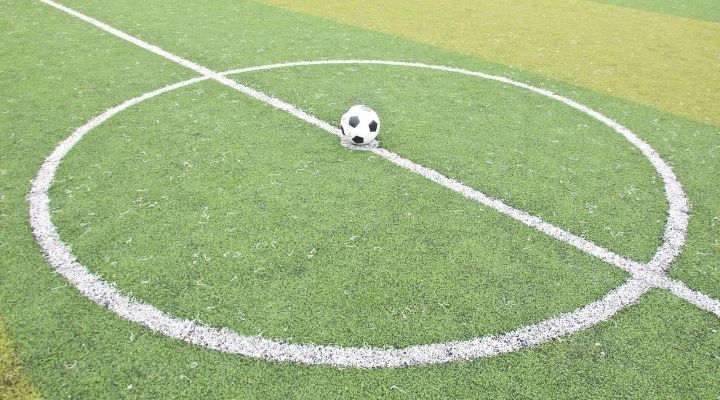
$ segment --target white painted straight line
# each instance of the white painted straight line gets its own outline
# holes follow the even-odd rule
[[[103,30],[140,47],[186,67],[206,76],[216,75],[216,73],[207,68],[166,51],[157,46],[148,43],[142,40],[132,36],[100,21],[88,16],[68,7],[51,0],[38,0],[44,3],[91,24]]]
[[[673,260],[678,256],[682,249],[689,220],[690,204],[672,168],[659,155],[651,146],[621,124],[584,105],[550,91],[504,77],[453,67],[430,65],[414,62],[366,60],[323,60],[319,61],[303,61],[291,63],[267,65],[253,68],[253,70],[261,70],[292,66],[336,64],[355,64],[386,65],[424,68],[448,72],[452,72],[479,77],[519,87],[553,99],[586,114],[608,126],[620,134],[641,152],[650,162],[663,179],[664,187],[669,204],[668,218],[663,236],[663,243],[650,262],[643,266],[646,269],[654,270],[659,272],[667,269]],[[227,75],[248,71],[245,69],[239,69],[223,73]]]
[[[685,283],[664,276],[662,277],[658,277],[659,282],[656,285],[656,287],[667,289],[672,293],[681,298],[702,309],[712,313],[719,317],[720,317],[720,300],[714,299],[698,291],[689,288]]]
[[[162,57],[179,64],[200,74],[216,81],[281,110],[285,111],[298,118],[321,128],[338,136],[341,134],[339,129],[315,117],[304,112],[293,105],[282,101],[251,88],[240,84],[231,79],[208,68],[169,52],[155,45],[153,45],[117,29],[98,20],[51,0],[38,0],[44,3],[80,19],[118,37]]]
[[[518,209],[512,207],[497,199],[488,196],[451,178],[431,169],[404,158],[391,151],[381,148],[374,148],[370,151],[408,170],[418,174],[442,186],[458,193],[467,198],[474,200],[541,232],[577,248],[584,252],[631,273],[635,276],[647,273],[647,268],[641,264],[623,257],[580,237],[544,221],[540,218]]]

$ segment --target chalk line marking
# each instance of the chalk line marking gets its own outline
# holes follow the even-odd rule
[[[548,91],[502,77],[448,67],[391,61],[357,60],[318,61],[278,64],[217,73],[128,35],[109,26],[50,0],[40,0],[122,38],[198,72],[203,76],[174,84],[134,98],[108,110],[81,127],[59,145],[46,160],[33,183],[28,198],[30,205],[30,222],[37,240],[54,269],[73,283],[81,293],[125,318],[177,339],[216,350],[279,361],[359,367],[393,367],[437,363],[496,355],[538,344],[584,329],[607,319],[622,309],[636,302],[639,297],[653,287],[661,287],[703,308],[720,316],[720,302],[667,277],[662,272],[681,250],[684,241],[689,207],[681,186],[671,169],[650,146],[618,123],[578,103]],[[213,328],[170,316],[152,306],[132,299],[91,273],[75,259],[67,245],[62,242],[51,220],[49,205],[49,189],[60,161],[79,140],[92,129],[119,112],[154,96],[207,79],[213,79],[271,105],[338,136],[338,129],[289,104],[232,81],[225,74],[300,65],[353,63],[412,66],[473,75],[510,84],[554,98],[605,123],[630,140],[650,161],[663,178],[670,207],[663,243],[651,262],[644,266],[607,251],[603,259],[630,272],[633,277],[600,299],[572,312],[500,335],[477,338],[472,340],[395,348],[364,348],[290,344],[258,337],[244,336],[230,330]],[[434,171],[414,163],[384,149],[375,149],[376,154],[477,201],[487,201],[488,205],[524,223],[569,243],[575,236],[526,213],[482,194]],[[605,250],[587,241],[574,246],[590,246],[588,253]]]

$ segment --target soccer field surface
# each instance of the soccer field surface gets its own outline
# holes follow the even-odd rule
[[[224,2],[46,2],[7,1],[0,6],[2,92],[0,174],[0,352],[0,398],[136,398],[519,397],[719,397],[720,388],[720,171],[719,100],[720,8],[699,2],[549,1],[534,3],[457,2],[444,8],[424,0],[389,7],[382,2],[320,4],[310,1]],[[339,117],[353,104],[369,104],[382,119],[379,149],[340,145]]]

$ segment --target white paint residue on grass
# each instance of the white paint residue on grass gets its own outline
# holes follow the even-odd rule
[[[170,53],[51,0],[39,0],[77,17],[121,38],[197,72],[203,76],[174,84],[134,98],[108,110],[81,127],[59,145],[45,161],[33,183],[28,197],[32,229],[50,264],[88,298],[127,319],[173,338],[220,351],[277,361],[373,368],[437,363],[491,356],[533,346],[586,328],[608,319],[622,309],[634,303],[652,287],[665,289],[720,317],[720,302],[665,276],[664,271],[681,250],[687,230],[689,205],[681,186],[672,170],[651,147],[622,125],[581,104],[548,91],[506,78],[456,68],[405,62],[368,60],[337,60],[298,62],[254,67],[219,73]],[[340,136],[339,129],[289,104],[231,80],[225,75],[276,68],[324,64],[373,64],[425,68],[480,77],[520,87],[560,101],[604,123],[629,140],[652,164],[663,180],[669,205],[668,217],[662,244],[649,264],[643,264],[627,259],[582,238],[466,186],[433,170],[412,162],[386,149],[372,147],[368,150],[404,168],[485,205],[631,273],[632,278],[600,299],[572,312],[503,334],[462,341],[413,346],[400,349],[391,348],[345,347],[297,344],[243,335],[224,328],[218,329],[168,315],[152,306],[133,299],[93,274],[76,260],[67,245],[62,242],[51,220],[49,190],[60,161],[85,134],[119,112],[154,96],[207,79],[212,79],[291,114],[328,132]]]

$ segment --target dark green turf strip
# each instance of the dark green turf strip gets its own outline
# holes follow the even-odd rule
[[[712,0],[592,0],[602,3],[615,5],[642,10],[662,13],[701,20],[720,22],[720,2]]]
[[[33,2],[7,2],[0,4],[2,52],[2,91],[7,108],[0,112],[2,151],[0,158],[0,302],[9,331],[32,378],[49,398],[118,398],[219,397],[230,398],[397,397],[422,398],[452,396],[461,398],[494,397],[687,397],[690,393],[705,398],[717,398],[718,354],[718,319],[664,293],[656,292],[631,309],[599,327],[537,349],[487,360],[438,366],[384,371],[362,371],[274,364],[222,355],[160,338],[135,325],[120,320],[81,297],[51,273],[43,261],[27,227],[25,193],[44,156],[64,137],[94,114],[122,100],[176,79],[168,76],[185,72],[62,14]],[[361,56],[371,54],[370,46],[352,45],[370,38],[381,53],[431,62],[445,62],[477,69],[496,70],[557,90],[589,104],[622,121],[652,143],[674,166],[694,205],[688,247],[673,274],[718,297],[717,244],[718,189],[711,177],[718,174],[717,129],[568,87],[500,67],[406,43],[254,5],[241,15],[220,8],[205,13],[244,33],[244,43],[236,39],[203,44],[201,32],[210,28],[189,29],[202,13],[169,3],[145,4],[137,13],[125,3],[92,10],[92,14],[141,21],[126,27],[141,30],[152,20],[159,32],[182,38],[181,27],[197,33],[198,37],[181,39],[189,49],[208,55],[215,51],[230,64],[316,57],[322,50],[316,41],[293,42],[291,33],[328,32],[318,37],[332,55]],[[266,43],[273,33],[287,41],[273,42],[279,49],[257,53],[257,43]],[[164,6],[175,11],[167,21]],[[82,97],[76,92],[82,82]]]

